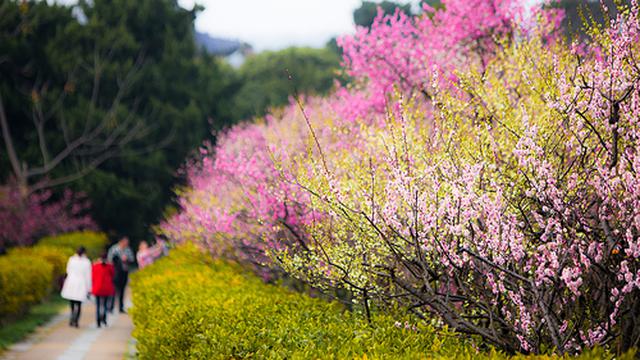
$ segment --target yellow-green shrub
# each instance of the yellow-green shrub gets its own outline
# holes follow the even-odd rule
[[[195,250],[182,248],[173,252],[168,258],[134,276],[133,289],[135,336],[138,340],[140,359],[159,359],[194,358],[198,359],[231,358],[340,358],[369,357],[422,358],[424,354],[449,353],[454,350],[469,357],[477,353],[470,346],[460,346],[457,338],[447,332],[437,333],[427,325],[417,323],[417,331],[397,328],[392,317],[377,316],[371,325],[361,318],[347,311],[339,304],[317,299],[276,286],[264,284],[258,277],[243,275],[241,270],[236,266],[221,262],[209,263]]]
[[[85,246],[89,257],[95,258],[102,252],[107,244],[106,234],[93,232],[74,232],[65,234],[43,238],[38,244],[32,247],[18,248],[11,249],[7,255],[0,257],[0,319],[19,315],[25,312],[30,306],[43,300],[53,289],[57,290],[66,271],[66,264],[69,258],[79,246]]]
[[[108,244],[108,240],[106,234],[97,232],[87,231],[81,232],[74,232],[42,238],[38,243],[38,245],[44,245],[60,247],[71,249],[73,251],[77,250],[80,246],[84,246],[87,250],[87,255],[89,258],[94,259],[98,257]]]
[[[48,293],[51,287],[53,276],[53,265],[39,256],[15,253],[0,257],[0,319],[21,314],[30,306],[41,301]]]
[[[166,258],[134,275],[132,283],[134,307],[131,312],[135,326],[134,332],[140,359],[223,359],[238,358],[309,359],[352,359],[356,358],[413,359],[444,358],[473,359],[502,359],[508,356],[494,351],[478,351],[472,341],[445,330],[437,330],[428,324],[406,316],[382,314],[374,315],[371,325],[359,315],[346,311],[343,306],[291,291],[282,287],[263,283],[258,277],[245,274],[239,266],[219,261],[211,262],[189,244],[175,250]],[[582,355],[581,359],[598,359],[609,356],[602,348]],[[559,357],[536,356],[535,360]],[[515,358],[526,358],[521,354]],[[624,357],[631,359],[633,354]]]
[[[39,244],[32,247],[14,248],[9,251],[9,255],[23,255],[32,256],[49,262],[52,266],[52,272],[54,280],[62,276],[66,273],[66,264],[69,258],[74,252],[70,248],[47,245],[41,245]]]

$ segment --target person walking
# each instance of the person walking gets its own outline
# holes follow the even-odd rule
[[[113,264],[115,272],[113,281],[116,292],[116,296],[119,301],[119,310],[121,313],[125,313],[124,304],[124,294],[128,280],[129,269],[134,263],[134,255],[129,245],[129,240],[127,237],[123,237],[109,249],[107,260]],[[112,313],[115,305],[115,298],[111,296],[111,300],[109,306],[109,311]]]
[[[108,308],[108,302],[109,298],[115,295],[115,289],[113,279],[115,274],[115,270],[113,265],[107,262],[107,254],[105,251],[100,257],[100,259],[93,264],[92,271],[92,292],[96,299],[96,314],[97,326],[99,329],[102,325],[107,326],[106,320]]]
[[[70,301],[71,313],[69,324],[71,326],[79,327],[79,320],[81,312],[81,303],[88,298],[91,290],[91,262],[86,256],[86,249],[81,245],[74,255],[70,257],[67,263],[66,272],[67,275],[61,291],[61,296]]]

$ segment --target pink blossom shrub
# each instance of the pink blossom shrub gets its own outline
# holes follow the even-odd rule
[[[5,185],[0,188],[0,248],[6,248],[14,246],[24,246],[31,245],[39,239],[44,236],[85,229],[95,229],[96,225],[86,212],[89,206],[88,202],[80,195],[67,190],[58,199],[54,199],[50,190],[31,194],[24,196],[16,185]]]
[[[181,212],[160,225],[160,232],[175,241],[192,241],[209,249],[214,256],[224,256],[299,278],[319,288],[339,287],[349,290],[364,307],[400,306],[464,333],[473,334],[507,351],[576,353],[589,346],[614,344],[618,351],[627,350],[640,342],[640,133],[640,9],[634,0],[607,27],[592,29],[588,42],[568,45],[556,32],[560,14],[526,10],[520,2],[490,0],[444,1],[445,10],[412,18],[399,14],[378,18],[370,31],[363,30],[340,41],[345,50],[345,69],[356,81],[351,88],[340,88],[326,99],[306,99],[304,104],[294,104],[256,124],[238,126],[228,131],[213,149],[204,150],[201,158],[187,165],[190,186],[180,192]]]

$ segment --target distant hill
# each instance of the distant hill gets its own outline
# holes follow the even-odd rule
[[[211,36],[205,33],[197,32],[195,34],[195,39],[197,46],[205,49],[209,54],[227,57],[237,52],[241,52],[243,53],[251,49],[251,46],[246,43],[240,41],[221,38]]]

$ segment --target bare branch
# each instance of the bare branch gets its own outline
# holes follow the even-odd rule
[[[100,156],[94,158],[89,164],[85,165],[82,169],[77,172],[64,176],[50,180],[46,179],[39,182],[30,187],[29,190],[31,193],[57,186],[72,182],[77,180],[85,176],[98,167],[98,166],[116,153],[116,150],[103,152]]]
[[[20,165],[20,161],[16,152],[9,126],[2,98],[2,94],[0,94],[0,123],[2,130],[2,134],[5,145],[10,162],[13,169],[14,174],[19,182],[24,183],[26,180],[26,178],[22,168]]]
[[[112,155],[113,148],[120,148],[143,135],[145,131],[144,126],[141,122],[134,122],[135,111],[131,111],[128,117],[113,130],[108,130],[115,117],[122,100],[129,91],[144,63],[144,57],[141,51],[134,64],[127,72],[123,79],[118,81],[118,90],[107,112],[98,124],[92,127],[94,113],[97,106],[97,99],[99,95],[99,86],[101,75],[101,66],[98,54],[94,54],[94,81],[90,108],[85,121],[85,129],[81,135],[71,140],[65,121],[62,118],[62,128],[66,146],[51,158],[48,153],[44,131],[45,118],[39,103],[34,112],[34,123],[39,134],[40,146],[44,161],[42,166],[28,169],[25,174],[26,179],[40,176],[44,176],[52,171],[72,155],[97,155],[98,163],[105,161],[99,153],[104,152]],[[93,170],[95,166],[89,166],[89,170]],[[75,180],[78,176],[69,176]],[[105,140],[97,140],[105,136]],[[45,183],[55,183],[50,180]],[[89,164],[95,164],[92,160]],[[84,170],[79,172],[84,174]]]

